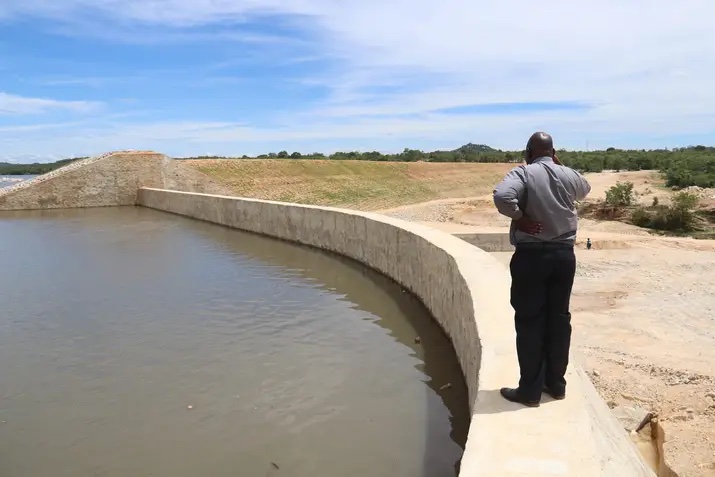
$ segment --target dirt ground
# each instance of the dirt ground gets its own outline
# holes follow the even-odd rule
[[[643,229],[622,223],[581,220],[577,245],[578,267],[572,300],[574,351],[591,376],[600,393],[610,405],[636,405],[657,413],[666,433],[665,456],[672,469],[681,477],[715,477],[715,241],[653,236]],[[490,194],[462,199],[443,200],[381,211],[389,215],[428,224],[448,232],[505,231],[510,221],[495,212]],[[607,189],[618,181],[632,181],[641,201],[651,201],[654,195],[666,201],[670,193],[656,174],[649,172],[606,173],[586,175],[593,187],[590,200],[603,198]],[[511,253],[494,253],[499,260],[507,264]],[[583,246],[587,236],[592,239],[594,247],[589,251]]]

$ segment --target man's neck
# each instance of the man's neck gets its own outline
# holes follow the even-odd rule
[[[553,162],[553,161],[552,157],[548,156],[538,156],[530,162],[527,164],[532,164],[542,162]]]

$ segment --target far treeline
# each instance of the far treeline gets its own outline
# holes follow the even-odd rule
[[[35,175],[44,174],[83,158],[69,158],[50,163],[15,164],[15,163],[0,162],[0,175]]]
[[[664,173],[668,186],[682,188],[690,186],[715,187],[715,147],[699,146],[683,148],[650,150],[627,150],[612,148],[596,151],[574,151],[560,150],[558,154],[563,163],[582,172],[599,172],[605,170],[658,170]],[[499,163],[520,163],[523,155],[520,151],[505,151],[494,149],[488,146],[470,143],[452,151],[441,151],[425,152],[410,148],[396,154],[383,154],[379,152],[337,152],[327,156],[321,153],[305,154],[283,151],[251,157],[245,155],[240,159],[284,159],[289,160],[312,159],[381,161],[415,162],[419,161],[432,162]],[[16,164],[0,163],[0,175],[19,174],[41,174],[62,166],[77,159],[68,159],[50,164]],[[202,156],[183,159],[198,159],[229,158],[213,156]]]

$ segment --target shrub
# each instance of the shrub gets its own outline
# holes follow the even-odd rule
[[[698,229],[698,219],[695,210],[699,204],[699,200],[698,196],[687,192],[681,192],[673,197],[672,206],[663,206],[659,205],[656,197],[653,201],[652,211],[643,207],[639,207],[634,210],[631,215],[631,221],[634,225],[659,230],[684,232],[693,231]]]
[[[635,200],[635,195],[633,190],[634,186],[632,182],[627,182],[623,183],[619,182],[610,188],[606,193],[605,205],[612,207],[627,207],[632,205]]]
[[[637,207],[633,212],[631,216],[631,220],[633,224],[640,227],[649,228],[651,224],[651,214],[643,207]]]
[[[689,231],[697,229],[697,219],[695,211],[699,203],[699,197],[694,194],[686,192],[680,192],[673,197],[672,201],[672,205],[668,210],[666,217],[666,222],[668,226],[668,230],[677,230]]]
[[[697,208],[699,204],[700,199],[697,195],[689,192],[685,192],[676,193],[672,200],[673,207],[678,209],[691,211]]]

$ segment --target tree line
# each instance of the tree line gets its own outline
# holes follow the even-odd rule
[[[43,163],[21,164],[2,162],[0,162],[0,175],[35,175],[44,174],[83,158],[71,158],[69,159],[65,159],[50,163]]]
[[[650,150],[631,150],[611,148],[595,151],[577,151],[559,150],[558,154],[563,163],[582,172],[600,172],[604,170],[658,170],[664,173],[668,186],[682,188],[690,186],[715,187],[715,147],[694,146],[682,148]],[[397,154],[384,154],[376,151],[368,152],[337,152],[327,155],[321,153],[303,154],[296,152],[281,151],[251,157],[244,155],[239,159],[281,159],[290,160],[313,159],[415,162],[420,161],[433,162],[488,163],[520,163],[524,154],[520,151],[502,151],[483,145],[470,143],[451,151],[440,150],[429,152],[407,148]],[[40,174],[50,171],[77,159],[66,159],[50,164],[16,164],[0,163],[0,174]],[[183,159],[230,158],[214,156],[200,156]]]
[[[611,148],[594,151],[575,151],[561,150],[556,152],[563,163],[582,172],[600,172],[605,170],[626,171],[649,170],[658,170],[664,173],[668,187],[683,188],[690,186],[715,187],[715,147],[694,146],[681,148],[650,150],[631,150]],[[328,155],[320,153],[306,154],[283,151],[251,157],[245,155],[240,159],[315,159],[413,162],[421,161],[432,162],[487,163],[521,163],[524,153],[520,151],[502,151],[483,145],[468,144],[455,150],[425,152],[414,149],[407,149],[395,154],[384,154],[376,151],[370,152],[338,152]],[[223,158],[230,159],[226,157],[202,156],[189,159]]]

